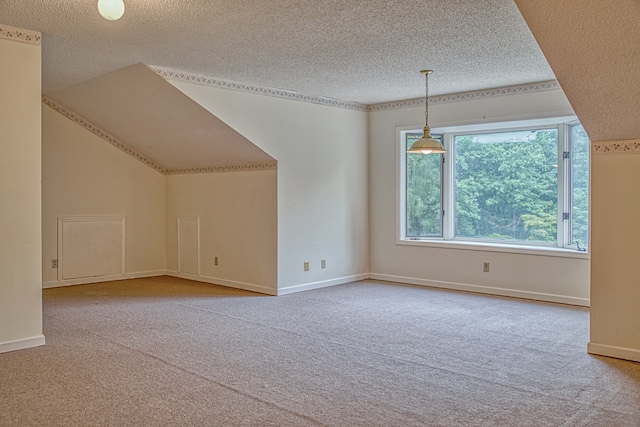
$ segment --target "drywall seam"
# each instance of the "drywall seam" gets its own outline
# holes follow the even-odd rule
[[[10,40],[30,44],[37,45],[41,45],[41,34],[40,32],[25,30],[17,28],[4,25],[0,25],[0,39]]]
[[[167,168],[150,159],[144,155],[113,136],[104,130],[48,97],[43,95],[42,102],[54,110],[122,151],[164,175],[188,174],[203,173],[244,171],[267,170],[277,169],[277,161],[265,162],[251,162],[235,164],[219,165],[195,167],[177,168]]]
[[[490,287],[478,285],[449,282],[383,274],[371,273],[369,278],[373,279],[401,283],[453,290],[510,297],[549,302],[589,307],[590,303],[590,299],[562,295],[534,292],[503,288]]]
[[[606,154],[640,154],[640,139],[631,139],[627,140],[598,141],[596,141],[591,143],[591,151],[593,155]]]

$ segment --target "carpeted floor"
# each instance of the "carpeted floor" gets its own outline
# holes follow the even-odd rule
[[[371,281],[365,281],[279,297],[273,297],[167,277],[159,277],[44,290],[44,328],[47,346],[0,355],[0,426],[501,426],[640,426],[640,364],[588,355],[588,309]]]

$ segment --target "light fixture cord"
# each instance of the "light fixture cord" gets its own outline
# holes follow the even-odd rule
[[[429,72],[425,73],[425,83],[426,81],[425,88],[425,125],[428,126],[428,120],[429,100],[428,84]]]

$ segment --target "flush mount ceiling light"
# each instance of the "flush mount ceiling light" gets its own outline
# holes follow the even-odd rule
[[[125,9],[124,0],[98,0],[97,5],[99,13],[106,19],[111,21],[115,21],[119,19],[123,16]]]
[[[425,107],[425,125],[423,138],[414,142],[409,150],[407,150],[407,153],[437,154],[447,153],[440,141],[433,138],[430,133],[430,128],[428,124],[428,109],[429,105],[428,90],[428,77],[432,70],[422,70],[421,73],[425,75],[426,83],[426,92],[425,98],[426,102]]]

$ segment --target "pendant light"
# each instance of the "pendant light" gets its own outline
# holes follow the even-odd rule
[[[432,70],[422,70],[421,73],[425,75],[426,84],[425,107],[425,125],[423,138],[414,142],[409,150],[408,148],[407,153],[438,154],[447,153],[440,141],[437,140],[432,137],[430,132],[430,128],[428,124],[428,109],[429,105],[428,90],[428,77]]]
[[[106,19],[111,21],[115,21],[119,19],[123,16],[125,9],[124,0],[98,0],[97,5],[99,13]]]

